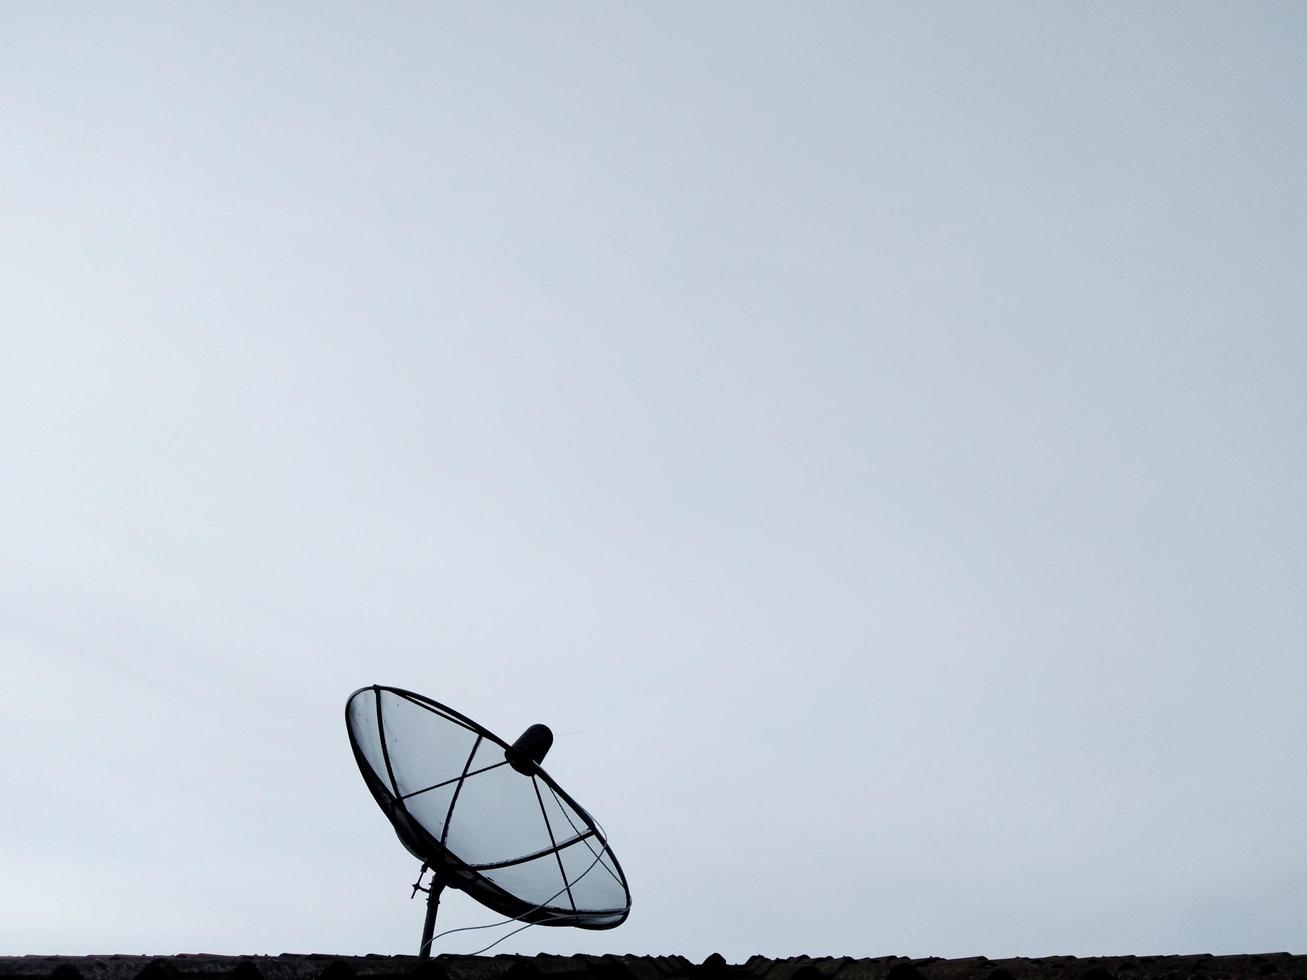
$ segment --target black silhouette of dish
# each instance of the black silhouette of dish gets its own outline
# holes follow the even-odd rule
[[[346,722],[353,753],[367,785],[406,848],[434,871],[440,884],[460,889],[499,914],[535,924],[601,929],[618,927],[629,915],[631,900],[627,880],[603,833],[589,813],[559,787],[539,765],[553,738],[545,726],[533,726],[511,746],[467,717],[429,698],[401,689],[376,685],[355,691],[346,702]]]

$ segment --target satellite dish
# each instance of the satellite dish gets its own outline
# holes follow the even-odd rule
[[[531,924],[603,929],[619,926],[629,914],[631,900],[627,880],[598,823],[539,766],[554,741],[546,725],[532,725],[511,745],[469,718],[429,698],[396,688],[375,685],[353,692],[346,704],[346,724],[353,753],[364,779],[404,846],[433,872],[420,955],[428,957],[440,891],[447,886],[462,890],[495,912]]]

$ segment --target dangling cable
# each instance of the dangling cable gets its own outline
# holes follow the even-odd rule
[[[473,931],[501,926],[511,922],[520,921],[523,917],[543,908],[567,891],[569,886],[578,882],[597,865],[603,852],[602,849],[587,868],[578,876],[544,901],[526,910],[518,915],[482,925],[450,929],[433,936],[428,948],[438,939],[458,932]],[[568,915],[546,916],[541,922],[530,922],[510,932],[493,943],[469,955],[478,955],[514,935],[536,924],[570,918]]]
[[[535,925],[561,918],[567,918],[567,916],[552,916],[538,922],[527,923],[515,929],[486,946],[468,955],[479,955],[493,948],[502,942]]]

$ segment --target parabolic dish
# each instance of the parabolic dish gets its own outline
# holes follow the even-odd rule
[[[545,925],[603,929],[620,925],[630,912],[630,891],[624,874],[596,821],[533,762],[517,757],[510,763],[510,745],[467,717],[431,699],[400,689],[375,685],[355,691],[346,702],[346,721],[353,752],[365,781],[407,850],[431,867],[445,884],[463,890],[489,908],[506,916]]]

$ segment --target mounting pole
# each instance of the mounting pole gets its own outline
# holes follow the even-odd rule
[[[421,961],[429,959],[440,894],[446,885],[437,875],[433,874],[430,884],[426,890],[428,894],[426,912],[420,949],[418,954]]]

